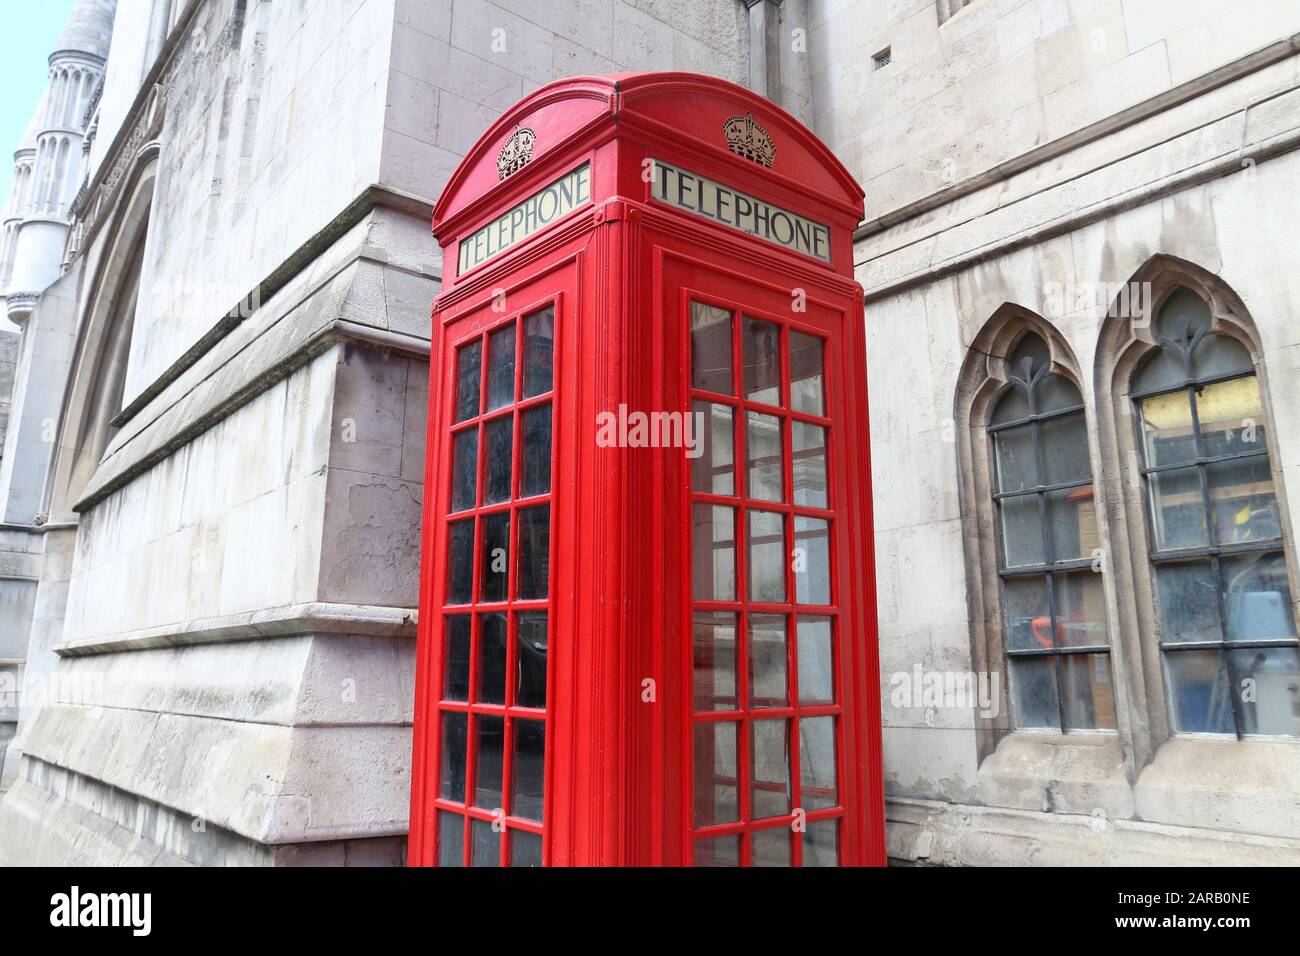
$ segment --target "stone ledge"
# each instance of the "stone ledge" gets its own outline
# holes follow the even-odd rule
[[[191,820],[160,805],[30,758],[24,762],[24,775],[0,802],[0,866],[30,865],[51,866],[401,866],[405,860],[405,837],[316,842],[274,846],[257,843],[210,824],[197,829]]]
[[[280,607],[144,628],[60,643],[52,649],[61,656],[78,656],[119,651],[311,634],[340,634],[375,637],[415,637],[417,610],[409,608],[327,603],[303,603]]]
[[[1135,866],[1166,865],[1189,866],[1271,866],[1300,864],[1300,839],[1255,835],[1090,816],[985,807],[897,797],[886,799],[888,857],[898,862],[933,865],[1020,866]]]
[[[405,836],[409,814],[411,728],[402,726],[290,727],[235,720],[111,708],[47,705],[38,709],[23,733],[23,757],[73,775],[79,787],[109,788],[159,805],[190,821],[220,827],[259,844],[285,844]]]

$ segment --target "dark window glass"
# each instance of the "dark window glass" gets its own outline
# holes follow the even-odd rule
[[[465,614],[447,616],[444,621],[445,659],[444,699],[456,701],[467,701],[469,685],[471,617]]]
[[[488,505],[508,501],[511,496],[512,464],[513,416],[508,414],[487,423],[485,430],[485,457],[483,475],[483,504]]]
[[[463,421],[478,414],[480,402],[481,358],[481,340],[476,339],[460,348],[457,354],[457,369],[456,422]]]
[[[823,341],[818,337],[792,330],[789,333],[789,342],[791,385],[791,407],[794,411],[819,416],[825,416],[825,405],[823,375]]]
[[[515,328],[513,323],[491,333],[489,337],[489,357],[486,412],[509,405],[514,399],[515,355]]]
[[[722,394],[732,394],[732,317],[730,312],[697,302],[691,302],[691,344],[692,386]]]
[[[780,382],[780,328],[773,323],[746,316],[743,327],[742,347],[744,362],[745,397],[752,401],[773,405],[781,405]]]
[[[514,725],[514,748],[512,756],[512,815],[531,820],[542,821],[543,817],[545,725],[542,721],[528,720],[515,720]]]
[[[548,626],[547,612],[520,613],[517,618],[518,640],[516,652],[517,664],[517,676],[515,699],[515,706],[542,708],[546,707],[547,677]]]
[[[525,498],[550,492],[551,476],[551,405],[547,404],[525,411],[522,416],[522,434],[523,450],[520,495]]]
[[[449,528],[448,569],[448,604],[468,604],[472,601],[474,520],[467,520],[451,523]]]
[[[472,845],[471,860],[471,865],[475,867],[500,867],[500,834],[493,829],[492,823],[478,819],[471,819],[471,841]]]
[[[498,602],[507,600],[507,587],[509,568],[509,534],[510,516],[508,512],[497,512],[482,517],[482,565],[481,600],[485,602]]]
[[[544,599],[548,596],[549,582],[549,506],[522,509],[518,512],[519,528],[519,595],[520,600]]]
[[[459,814],[441,810],[437,812],[438,828],[438,867],[460,867],[464,865],[464,817]]]
[[[478,428],[472,427],[456,434],[453,439],[453,452],[451,511],[455,512],[469,509],[475,506],[475,485],[477,478]]]
[[[520,830],[510,830],[510,841],[511,867],[537,867],[542,865],[542,837],[538,834]]]
[[[525,351],[525,362],[523,372],[523,397],[528,398],[550,391],[553,386],[554,308],[549,306],[526,317],[524,321]]]
[[[441,716],[442,735],[441,744],[440,797],[458,802],[465,802],[467,741],[467,717],[464,713],[443,712]]]
[[[479,673],[477,700],[483,703],[505,704],[506,649],[507,639],[507,617],[505,613],[490,613],[479,615],[480,633]]]

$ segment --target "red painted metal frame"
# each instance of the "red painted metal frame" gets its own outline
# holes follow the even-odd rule
[[[861,193],[851,175],[796,121],[760,97],[720,80],[684,74],[643,74],[569,79],[538,90],[502,116],[475,145],[443,193],[433,218],[447,270],[433,318],[409,859],[413,866],[436,862],[439,770],[438,713],[476,707],[441,703],[456,346],[512,319],[518,323],[541,303],[556,303],[552,409],[551,539],[543,856],[548,865],[688,864],[692,837],[691,500],[689,463],[682,449],[598,448],[596,414],[617,409],[688,411],[691,405],[687,304],[692,296],[777,323],[784,346],[791,327],[823,337],[827,440],[832,581],[837,693],[835,705],[814,710],[838,715],[839,805],[809,817],[842,816],[839,857],[842,864],[883,864],[885,854],[862,294],[852,279],[851,232],[862,214]],[[831,226],[830,266],[650,199],[644,162],[658,158]],[[583,161],[590,163],[591,202],[458,277],[458,241]],[[721,121],[750,111],[777,143],[777,161],[770,171],[726,151]],[[533,161],[498,183],[494,157],[517,124],[537,131]],[[782,410],[783,480],[792,503],[791,421],[801,415]],[[734,422],[738,496],[743,459],[743,413]],[[735,409],[744,410],[741,356],[734,354]],[[803,288],[809,312],[791,314],[791,291]],[[787,669],[792,683],[796,633],[788,628]],[[475,508],[455,516],[477,515],[484,456],[480,447]],[[788,621],[796,613],[793,575],[787,574]],[[814,513],[816,509],[761,503],[765,510]],[[781,380],[787,401],[790,369],[783,349]],[[519,441],[514,442],[513,482],[519,482]],[[798,788],[798,739],[789,734]],[[466,787],[474,792],[472,738]],[[787,548],[793,544],[793,517],[785,518]],[[508,820],[508,824],[537,833],[533,822]],[[743,581],[743,559],[737,547],[737,583]],[[510,561],[515,568],[517,543],[512,533]],[[808,715],[795,698],[788,711]],[[737,536],[743,511],[736,497]],[[516,344],[516,376],[524,361]]]

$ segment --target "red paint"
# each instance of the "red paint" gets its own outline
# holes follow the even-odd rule
[[[467,818],[490,823],[494,811],[440,795],[440,722],[449,714],[505,723],[507,737],[527,719],[545,720],[545,811],[541,823],[507,814],[506,828],[541,835],[547,865],[689,865],[693,839],[754,830],[746,821],[693,831],[692,725],[720,719],[716,712],[692,716],[692,613],[712,609],[748,614],[749,604],[692,601],[692,538],[690,462],[682,448],[598,448],[598,413],[619,409],[688,412],[692,396],[688,304],[692,299],[771,321],[780,328],[783,400],[781,465],[789,499],[792,422],[821,423],[829,433],[829,509],[763,506],[785,516],[785,546],[793,548],[793,512],[830,521],[831,604],[817,610],[835,620],[836,703],[762,712],[790,722],[829,715],[837,720],[837,803],[808,813],[807,820],[840,819],[840,863],[884,864],[883,792],[862,293],[852,278],[851,231],[863,214],[860,188],[833,155],[793,118],[760,97],[720,80],[685,74],[632,74],[564,80],[538,90],[510,110],[477,142],[441,196],[432,222],[446,261],[443,291],[434,304],[409,856],[413,865],[434,865],[438,857],[437,811],[458,814],[470,858]],[[514,567],[507,601],[487,605],[494,610],[545,609],[549,615],[546,707],[521,707],[510,690],[504,705],[472,702],[485,651],[472,659],[470,702],[443,701],[448,601],[452,434],[473,427],[474,418],[454,425],[457,348],[532,313],[549,302],[555,306],[554,390],[516,403],[516,408],[552,404],[549,594],[521,603]],[[647,158],[659,159],[831,227],[830,265],[652,200],[641,170]],[[462,276],[455,274],[459,240],[583,162],[590,162],[591,202]],[[788,334],[791,329],[823,339],[826,416],[790,412]],[[722,131],[725,119],[750,112],[777,144],[771,170],[728,152]],[[518,124],[538,134],[532,161],[504,181],[497,180],[496,155]],[[737,479],[744,477],[744,401],[735,385],[743,357],[735,335],[733,395],[714,398],[735,408]],[[509,512],[513,536],[521,508],[517,502],[457,512],[456,519]],[[800,784],[798,740],[792,733],[793,805],[816,798]],[[515,414],[512,475],[519,492],[519,416]],[[512,632],[507,647],[509,676],[521,652]],[[796,673],[794,629],[789,629],[787,674]],[[508,747],[501,803],[512,800]],[[471,804],[476,755],[471,730],[468,760]],[[739,786],[740,812],[752,811],[750,787]],[[805,290],[807,311],[792,311],[794,288]],[[795,864],[805,853],[802,835],[789,845]],[[642,701],[645,679],[655,683],[655,702]],[[737,582],[745,581],[745,548],[738,551]],[[758,822],[790,828],[791,814]],[[740,701],[739,722],[758,716]],[[521,395],[520,361],[515,361],[515,396]],[[499,862],[509,862],[508,841],[501,841]],[[727,496],[716,504],[753,507]],[[754,853],[745,839],[742,863]]]

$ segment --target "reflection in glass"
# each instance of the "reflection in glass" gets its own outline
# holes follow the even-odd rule
[[[475,487],[477,476],[478,428],[472,427],[456,434],[453,438],[452,456],[453,460],[452,472],[451,511],[461,511],[475,507]]]
[[[543,721],[529,720],[515,720],[514,725],[514,749],[512,755],[512,777],[511,814],[526,819],[542,821],[544,808],[544,779],[545,725]]]
[[[783,500],[782,422],[780,418],[755,412],[750,410],[747,415],[746,442],[748,496],[753,499],[779,502]]]
[[[735,709],[737,705],[736,674],[736,615],[732,613],[695,612],[693,622],[694,707],[697,712]]]
[[[500,867],[500,834],[496,832],[490,822],[471,818],[471,867]]]
[[[1060,716],[1054,656],[1014,657],[1009,660],[1011,698],[1016,726],[1022,728],[1060,730]]]
[[[796,602],[802,604],[831,605],[829,542],[829,525],[826,520],[802,516],[795,516],[795,541],[796,559],[795,568]]]
[[[467,740],[467,717],[464,713],[445,712],[441,713],[440,773],[440,784],[439,795],[446,799],[463,803],[465,799]]]
[[[1295,646],[1240,649],[1229,651],[1238,687],[1249,679],[1254,692],[1247,700],[1244,694],[1241,705],[1244,734],[1300,736],[1300,655]]]
[[[791,844],[792,832],[790,828],[783,826],[755,831],[751,836],[751,854],[752,864],[757,867],[787,867],[792,865],[792,857]]]
[[[1198,561],[1158,564],[1155,568],[1160,640],[1166,642],[1222,641],[1218,590],[1210,560]]]
[[[733,822],[739,819],[737,779],[738,724],[733,722],[709,722],[696,724],[694,732],[693,763],[694,798],[694,823],[696,827]]]
[[[786,633],[786,619],[784,615],[752,613],[747,619],[749,667],[750,671],[750,707],[784,707],[789,701],[787,689],[787,665],[788,655]]]
[[[1253,456],[1208,464],[1206,470],[1216,544],[1229,545],[1280,539],[1281,531],[1277,505],[1273,490],[1271,467],[1267,456]]]
[[[786,600],[784,519],[780,513],[754,510],[748,512],[748,531],[749,601],[757,603],[782,603]]]
[[[471,617],[467,614],[447,616],[444,621],[444,653],[445,661],[443,699],[455,701],[468,701],[469,683]]]
[[[543,611],[517,614],[516,681],[514,702],[516,706],[542,708],[546,707],[548,631],[547,613]]]
[[[481,357],[481,340],[477,339],[457,349],[457,389],[455,422],[461,422],[478,414],[480,401]]]
[[[693,845],[692,865],[698,867],[735,867],[739,865],[740,857],[740,836],[732,835],[696,840]]]
[[[1040,512],[1039,497],[1035,493],[998,500],[998,506],[1002,527],[1003,564],[1006,568],[1037,566],[1045,563],[1042,522]]]
[[[792,457],[794,500],[795,505],[824,509],[829,507],[827,494],[826,431],[824,427],[793,421],[792,426]]]
[[[773,405],[780,405],[780,329],[776,324],[745,315],[743,322],[742,351],[743,352],[745,396],[748,400]]]
[[[818,337],[791,330],[789,336],[791,387],[791,408],[797,412],[819,416],[826,415],[824,398],[822,340]]]
[[[1040,423],[1040,441],[1043,451],[1043,484],[1050,485],[1090,479],[1091,475],[1088,442],[1083,412],[1079,412],[1045,420]]]
[[[695,400],[692,407],[695,414],[694,440],[702,443],[698,456],[691,460],[692,489],[698,492],[732,496],[735,492],[734,477],[734,456],[733,411],[730,406]]]
[[[1150,500],[1157,550],[1168,550],[1209,545],[1204,504],[1200,481],[1199,469],[1192,467],[1156,473],[1149,476]]]
[[[553,377],[554,332],[554,306],[548,306],[524,318],[524,345],[523,398],[533,397],[551,390]]]
[[[513,416],[508,414],[490,421],[485,428],[485,457],[483,473],[483,504],[488,505],[508,501],[511,496],[512,466]]]
[[[548,596],[549,582],[549,506],[521,509],[518,513],[519,531],[519,563],[518,596],[520,600],[543,599]]]
[[[691,355],[693,387],[723,394],[732,394],[732,351],[731,312],[693,301],[691,305]]]
[[[1114,690],[1110,674],[1109,655],[1105,653],[1061,655],[1060,660],[1060,678],[1064,686],[1065,721],[1067,730],[1088,729],[1113,729],[1117,727],[1115,708]]]
[[[839,865],[838,849],[839,819],[832,819],[809,822],[803,837],[802,864],[805,867],[834,867]]]
[[[805,810],[824,809],[838,805],[837,768],[835,729],[835,718],[830,716],[803,718],[799,721],[800,753],[801,804]]]
[[[1255,552],[1221,558],[1220,565],[1226,594],[1224,603],[1229,641],[1263,640],[1267,639],[1294,640],[1296,633],[1290,586],[1283,551]]]
[[[501,808],[504,752],[504,717],[492,715],[475,716],[476,738],[475,783],[474,805],[482,809],[493,810]]]
[[[1036,487],[1039,483],[1032,433],[1032,425],[1026,424],[994,432],[993,437],[999,492],[1004,493],[1026,490]]]
[[[1096,518],[1095,501],[1092,484],[1045,493],[1044,497],[1051,539],[1052,559],[1058,562],[1069,561],[1091,556],[1101,547]]]
[[[1231,686],[1223,652],[1219,650],[1180,650],[1165,653],[1165,668],[1175,727],[1177,732],[1231,734],[1235,732]]]
[[[1054,574],[1053,581],[1058,640],[1062,646],[1071,647],[1108,646],[1108,633],[1101,574],[1087,570]]]
[[[510,516],[508,511],[489,514],[482,518],[481,602],[497,602],[506,600],[509,563],[509,532]]]
[[[458,814],[440,810],[437,812],[438,830],[438,846],[437,865],[441,867],[460,867],[464,865],[464,817]]]
[[[542,866],[542,839],[541,835],[521,830],[511,829],[510,834],[510,855],[512,867],[537,867]]]
[[[832,623],[830,617],[800,615],[797,619],[797,645],[799,702],[804,705],[834,704],[835,700],[833,660]]]
[[[735,578],[735,545],[734,508],[696,502],[693,507],[693,597],[698,600],[732,601],[736,599]]]
[[[506,645],[507,639],[507,619],[505,613],[479,614],[480,634],[480,645],[478,666],[479,674],[477,700],[482,703],[505,704]]]
[[[1030,575],[1005,578],[1003,582],[1003,613],[1006,647],[1013,650],[1051,650],[1055,645],[1052,629],[1047,590],[1047,579],[1045,575]]]
[[[472,601],[474,520],[453,522],[449,525],[448,548],[448,604],[468,604]]]
[[[514,397],[515,345],[515,329],[512,323],[490,334],[489,339],[489,359],[487,389],[487,403],[485,411],[490,411],[510,404]]]
[[[788,720],[754,720],[750,722],[751,802],[752,815],[755,819],[784,815],[790,812],[791,788],[789,767]]]
[[[521,470],[520,497],[528,497],[550,492],[551,470],[551,406],[550,403],[522,412],[522,438],[523,450]]]

